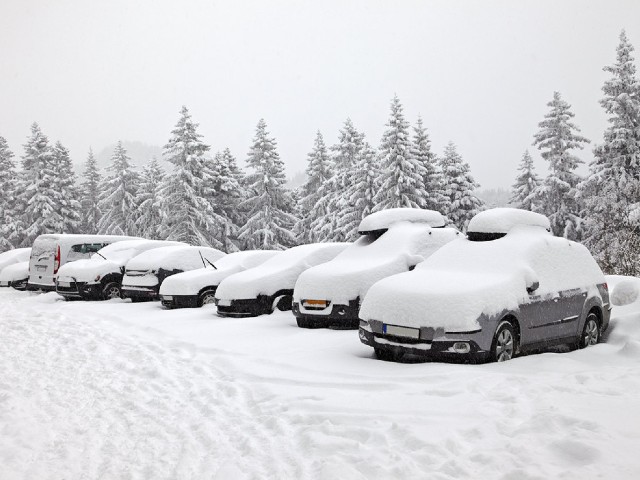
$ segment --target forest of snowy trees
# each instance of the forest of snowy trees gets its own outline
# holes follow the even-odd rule
[[[119,143],[105,172],[99,171],[95,157],[90,149],[80,179],[74,173],[68,150],[59,142],[53,144],[34,122],[19,167],[4,138],[0,137],[0,251],[30,244],[42,233],[98,233],[136,235],[154,239],[179,240],[229,251],[258,248],[286,248],[300,243],[355,240],[359,221],[373,211],[396,207],[414,207],[438,210],[449,219],[450,224],[464,230],[470,218],[484,207],[475,193],[478,187],[468,166],[451,141],[439,155],[434,152],[421,117],[411,127],[399,98],[393,97],[386,129],[376,149],[348,118],[339,131],[337,144],[328,147],[318,131],[308,156],[305,183],[294,191],[287,188],[283,161],[263,119],[259,121],[246,160],[246,172],[227,148],[213,154],[185,106],[164,148],[163,156],[173,167],[166,172],[154,158],[141,172],[134,168],[125,148]],[[554,234],[585,242],[607,273],[640,275],[640,85],[637,80],[632,47],[622,31],[614,65],[604,68],[611,75],[603,87],[604,97],[600,100],[610,124],[594,151],[595,158],[585,178],[576,172],[582,162],[576,153],[590,142],[580,134],[569,104],[555,91],[532,142],[549,166],[544,179],[536,173],[530,151],[524,151],[510,200],[512,205],[548,215]]]

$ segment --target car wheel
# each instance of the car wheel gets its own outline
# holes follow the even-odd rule
[[[600,328],[598,318],[594,313],[591,313],[587,316],[579,344],[580,348],[585,348],[588,346],[595,345],[599,342],[600,338]]]
[[[199,298],[199,305],[202,306],[206,305],[215,304],[215,291],[210,290],[202,293]]]
[[[281,311],[288,311],[292,310],[292,305],[293,299],[291,295],[283,295],[277,300],[275,309],[276,308]]]
[[[117,298],[122,298],[121,290],[120,286],[116,283],[113,282],[106,285],[103,290],[103,298],[106,300]]]
[[[374,348],[374,352],[376,357],[380,360],[387,361],[398,361],[402,358],[404,354],[400,352],[392,350],[388,350],[379,348]]]
[[[500,323],[497,328],[492,345],[491,354],[491,358],[493,361],[500,362],[510,360],[515,356],[517,349],[517,338],[513,326],[510,322],[505,320]]]

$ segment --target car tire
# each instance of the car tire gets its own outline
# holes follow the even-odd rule
[[[206,291],[205,291],[200,294],[198,303],[200,307],[204,306],[205,305],[215,304],[215,290],[208,290]]]
[[[292,305],[293,299],[292,295],[284,295],[280,297],[278,298],[280,299],[276,299],[275,304],[275,309],[273,310],[277,309],[281,311],[291,311],[292,309]]]
[[[115,298],[122,298],[122,294],[120,286],[114,282],[110,282],[105,285],[102,292],[103,299],[107,300]]]
[[[595,345],[599,342],[601,337],[600,324],[597,316],[593,313],[589,313],[585,321],[582,333],[579,340],[579,348],[583,349],[589,346]]]
[[[507,320],[502,320],[498,326],[495,333],[491,348],[490,357],[490,361],[500,362],[509,360],[516,356],[518,346],[514,326]]]
[[[398,361],[405,355],[401,352],[396,351],[378,348],[374,348],[374,352],[377,359],[385,361]]]
[[[315,329],[327,327],[327,322],[323,319],[301,318],[296,318],[297,324],[299,328]]]

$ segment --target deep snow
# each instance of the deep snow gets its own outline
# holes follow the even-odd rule
[[[0,479],[135,479],[240,478],[345,479],[400,478],[458,479],[639,478],[640,466],[640,302],[614,311],[608,343],[575,352],[531,355],[500,364],[464,365],[433,363],[390,363],[374,360],[372,349],[361,344],[355,331],[298,329],[290,312],[245,319],[218,318],[212,306],[194,310],[162,310],[158,303],[132,304],[127,301],[89,302],[62,302],[55,293],[36,294],[0,288]]]

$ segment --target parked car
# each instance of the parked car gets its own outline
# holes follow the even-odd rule
[[[224,252],[214,248],[194,246],[167,246],[146,251],[134,257],[127,263],[122,283],[122,295],[126,298],[130,298],[134,301],[141,300],[153,300],[158,298],[159,290],[165,279],[176,274],[209,266],[226,255]]]
[[[297,246],[278,254],[256,267],[245,271],[233,274],[222,281],[217,288],[215,296],[218,314],[224,316],[246,317],[272,313],[277,308],[281,310],[291,310],[293,290],[297,279],[302,272],[311,267],[331,260],[348,246],[348,243],[318,243],[313,244]]]
[[[228,254],[216,261],[212,265],[199,269],[176,274],[166,279],[160,287],[160,298],[163,306],[167,308],[201,307],[202,305],[215,303],[215,291],[222,280],[231,275],[257,266],[281,252],[273,250],[250,250],[248,251],[236,252]]]
[[[118,241],[136,239],[137,237],[105,235],[49,234],[37,236],[33,244],[30,259],[28,285],[30,289],[49,290],[56,290],[56,280],[59,269],[68,262],[84,259],[89,259],[93,254],[106,246]]]
[[[65,298],[100,299],[121,298],[121,284],[127,262],[132,258],[145,251],[173,245],[186,246],[181,242],[150,240],[128,240],[117,242],[100,249],[90,259],[73,261],[59,268],[56,291]]]
[[[0,253],[0,272],[6,267],[13,264],[25,262],[29,261],[31,250],[31,248],[17,248]]]
[[[581,244],[554,236],[549,231],[549,220],[542,215],[517,209],[494,209],[478,213],[469,224],[467,238],[458,239],[444,246],[412,271],[383,279],[372,286],[361,307],[359,335],[362,342],[374,348],[378,359],[397,359],[406,353],[418,355],[439,355],[498,361],[508,360],[521,351],[534,350],[560,344],[584,347],[598,342],[609,324],[610,312],[609,296],[604,275],[587,249]]]
[[[12,287],[17,290],[26,290],[29,273],[29,261],[23,261],[25,262],[14,263],[3,268],[0,272],[0,287]]]
[[[377,281],[391,275],[411,270],[443,245],[460,236],[460,232],[453,228],[444,228],[444,217],[436,211],[405,208],[395,208],[374,213],[363,219],[358,229],[361,237],[332,260],[309,269],[301,274],[295,286],[293,300],[293,311],[299,327],[308,328],[326,327],[331,325],[358,328],[360,303],[371,286]]]

